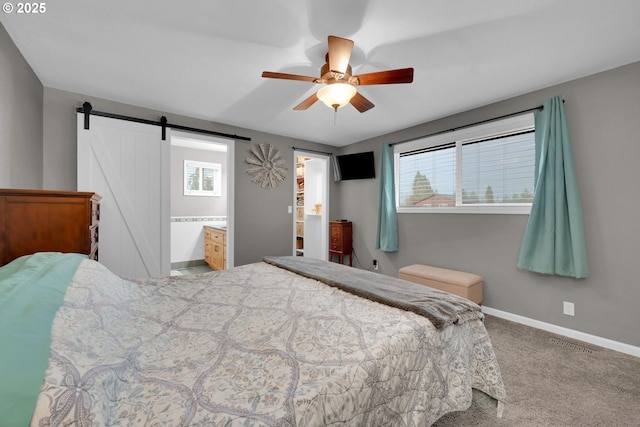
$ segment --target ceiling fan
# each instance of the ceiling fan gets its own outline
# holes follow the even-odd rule
[[[413,68],[404,68],[370,73],[353,76],[351,67],[349,63],[354,44],[352,40],[330,35],[328,39],[328,52],[325,57],[326,63],[322,66],[319,78],[292,74],[264,71],[261,77],[303,81],[326,85],[296,106],[293,110],[305,110],[320,99],[329,107],[335,110],[349,103],[362,113],[374,107],[371,102],[356,90],[356,86],[404,83],[411,83],[413,79]]]

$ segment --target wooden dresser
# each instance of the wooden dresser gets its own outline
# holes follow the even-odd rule
[[[21,256],[41,252],[62,252],[86,254],[92,259],[98,260],[99,220],[100,214],[99,209],[101,197],[92,192],[82,192],[35,190],[0,189],[0,267]]]
[[[205,246],[204,251],[205,261],[213,270],[224,270],[226,267],[226,231],[213,227],[205,226],[204,229],[205,234],[204,241]]]
[[[349,255],[349,265],[352,266],[352,223],[349,221],[330,221],[329,225],[330,231],[329,261],[333,261],[333,257],[337,256],[340,263],[344,263],[344,256]]]

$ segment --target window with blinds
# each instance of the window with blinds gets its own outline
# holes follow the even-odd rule
[[[184,160],[184,195],[195,196],[221,196],[221,165],[217,163],[202,162],[190,160]]]
[[[492,213],[528,213],[532,202],[535,170],[535,134],[532,114],[525,115],[458,130],[454,132],[429,137],[394,146],[396,165],[396,203],[399,212],[457,212]]]

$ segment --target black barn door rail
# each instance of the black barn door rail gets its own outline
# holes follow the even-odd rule
[[[97,111],[94,110],[89,102],[84,102],[82,107],[77,107],[76,112],[84,114],[84,129],[89,130],[90,128],[90,115],[98,116],[122,120],[158,126],[162,127],[162,141],[166,140],[166,128],[168,127],[174,129],[197,133],[222,137],[236,140],[251,141],[251,138],[242,136],[207,130],[173,124],[169,124],[166,117],[162,116],[160,121],[155,121],[115,114]]]

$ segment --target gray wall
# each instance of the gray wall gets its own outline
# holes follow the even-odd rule
[[[172,146],[170,152],[170,166],[171,216],[226,216],[228,195],[227,188],[227,175],[228,171],[227,162],[227,153],[225,152],[203,150],[176,146]],[[221,183],[222,191],[220,196],[209,197],[199,196],[184,196],[184,160],[192,160],[215,163],[219,163],[221,168]]]
[[[640,62],[542,90],[346,147],[342,153],[374,150],[378,169],[382,142],[396,142],[538,106],[548,97],[559,95],[564,98],[581,195],[591,276],[585,280],[547,276],[518,270],[515,264],[528,215],[435,214],[399,214],[399,252],[390,254],[375,250],[379,180],[341,182],[336,202],[340,207],[339,216],[354,220],[354,242],[358,261],[368,269],[374,257],[379,260],[381,273],[395,276],[399,268],[416,262],[478,273],[485,278],[484,305],[489,307],[640,347],[639,323],[640,279],[636,270],[640,259],[640,223],[637,219],[640,208],[639,190],[640,168],[636,165],[640,157]],[[575,317],[562,315],[562,301],[575,302]]]
[[[41,189],[43,184],[43,154],[42,150],[43,132],[42,120],[43,110],[43,86],[29,65],[18,50],[3,26],[0,23],[0,188],[12,188]]]
[[[163,115],[167,116],[169,123],[249,137],[251,142],[236,141],[235,165],[235,222],[234,249],[235,265],[241,265],[258,261],[265,255],[291,255],[293,245],[293,214],[287,213],[287,206],[293,205],[293,177],[295,172],[292,146],[325,151],[330,151],[334,148],[308,142],[176,115],[55,89],[44,88],[44,187],[51,189],[76,190],[76,109],[86,101],[90,102],[95,110],[157,121]],[[251,176],[246,173],[248,151],[252,144],[272,144],[282,152],[290,165],[286,181],[275,189],[264,189],[251,182]]]

